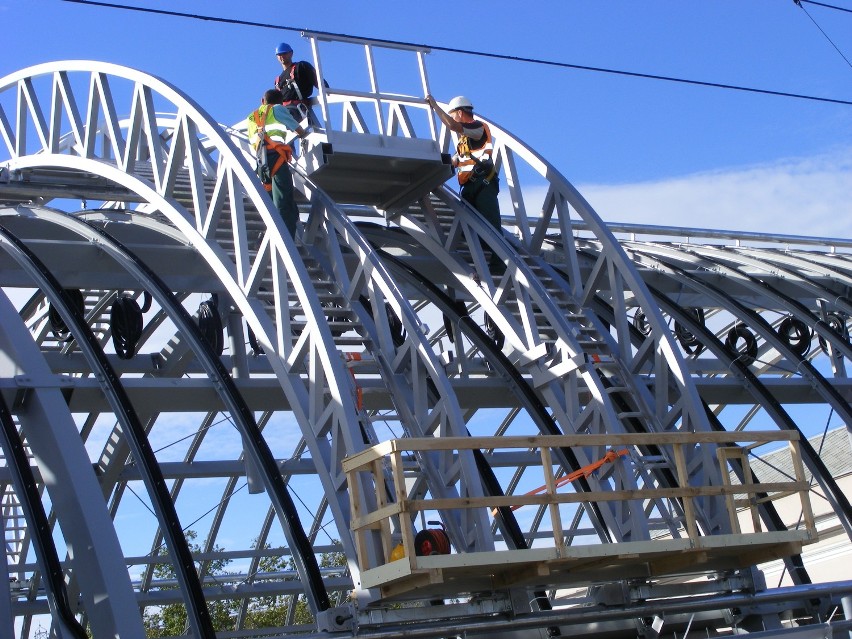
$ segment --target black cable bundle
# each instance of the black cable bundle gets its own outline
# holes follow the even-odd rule
[[[740,323],[731,328],[728,333],[726,338],[725,345],[732,354],[746,366],[750,366],[754,361],[758,353],[757,341],[755,336],[745,325]],[[741,349],[738,342],[742,339],[743,343],[743,347]]]
[[[684,351],[688,354],[698,356],[704,349],[704,345],[700,343],[696,336],[683,325],[676,321],[675,323],[674,332]],[[684,309],[686,312],[694,317],[699,324],[704,325],[705,317],[703,309],[696,307]]]
[[[401,320],[390,305],[390,304],[386,302],[385,307],[388,317],[388,322],[393,343],[398,348],[402,346],[406,339],[406,332]]]
[[[253,351],[255,355],[260,355],[264,354],[264,350],[259,344],[255,334],[251,328],[247,326],[248,338],[248,342],[250,347]]]
[[[130,297],[120,296],[113,303],[110,313],[110,323],[112,334],[112,341],[116,353],[120,359],[129,360],[136,354],[138,343],[143,333],[143,312],[136,301]]]
[[[780,338],[785,341],[789,348],[795,353],[800,356],[804,356],[809,350],[812,337],[812,333],[804,321],[788,316],[779,325],[777,331]]]
[[[218,296],[214,293],[210,299],[201,303],[198,310],[198,323],[200,331],[217,356],[221,356],[224,349],[223,325],[218,310]]]
[[[56,309],[51,304],[49,307],[49,319],[54,336],[61,341],[70,341],[72,337],[68,328]],[[81,315],[84,315],[85,307],[84,298],[82,292],[78,289],[64,289],[64,293],[73,306],[77,308]]]

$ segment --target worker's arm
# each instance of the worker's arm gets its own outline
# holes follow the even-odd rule
[[[307,134],[307,132],[295,119],[290,113],[289,110],[281,105],[276,105],[273,107],[276,120],[282,124],[288,129],[295,132],[300,138],[304,138]]]
[[[436,101],[432,95],[427,95],[426,99],[430,106],[435,112],[443,123],[452,131],[460,135],[463,131],[461,123],[456,121],[438,105]]]

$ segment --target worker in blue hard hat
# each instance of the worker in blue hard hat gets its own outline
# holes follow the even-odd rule
[[[282,71],[275,79],[274,87],[281,91],[284,97],[283,105],[287,108],[296,120],[300,122],[308,118],[307,124],[315,126],[319,124],[311,108],[311,96],[315,87],[318,87],[317,74],[313,65],[306,61],[293,62],[293,49],[287,42],[282,42],[276,47],[275,52],[277,58],[282,67]]]

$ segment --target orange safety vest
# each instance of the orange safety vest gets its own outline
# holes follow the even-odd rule
[[[470,180],[477,163],[490,158],[493,152],[492,136],[488,125],[480,121],[484,129],[484,135],[480,140],[472,141],[465,135],[460,136],[457,145],[457,154],[458,158],[457,173],[459,184],[463,185]],[[472,148],[471,144],[480,145]]]
[[[287,144],[283,142],[279,142],[271,139],[265,128],[268,115],[272,110],[272,105],[263,105],[252,113],[250,117],[258,128],[258,133],[262,136],[262,140],[257,143],[263,143],[266,149],[276,152],[278,155],[274,165],[270,167],[270,176],[274,176],[283,165],[291,160],[292,156],[292,148]],[[265,184],[266,191],[271,191],[271,184]]]

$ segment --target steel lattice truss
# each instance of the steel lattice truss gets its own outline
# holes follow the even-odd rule
[[[183,603],[191,636],[449,636],[459,629],[509,636],[571,626],[575,635],[607,622],[621,634],[650,633],[649,588],[675,619],[771,628],[781,600],[816,623],[849,588],[848,583],[813,591],[799,543],[782,554],[795,588],[761,590],[748,566],[673,563],[663,570],[680,586],[664,587],[644,561],[623,573],[638,593],[612,598],[613,587],[628,589],[615,567],[598,578],[548,577],[542,566],[530,582],[474,592],[460,580],[431,578],[429,588],[391,591],[364,581],[365,570],[383,563],[408,526],[439,518],[459,558],[556,548],[646,548],[654,539],[729,539],[735,532],[722,490],[730,477],[717,465],[719,434],[756,430],[795,433],[832,417],[852,425],[844,363],[849,356],[851,242],[661,229],[606,226],[570,183],[517,137],[492,123],[503,191],[504,231],[498,234],[445,185],[451,135],[435,125],[423,98],[380,94],[372,63],[376,43],[346,41],[367,51],[370,91],[322,87],[317,106],[324,122],[293,167],[303,224],[292,239],[256,178],[243,132],[217,123],[179,89],[158,78],[106,63],[68,62],[37,66],[0,79],[0,357],[3,511],[8,579],[0,580],[0,635],[32,637],[45,627],[64,636],[143,637],[143,615]],[[383,441],[578,435],[590,442],[519,448],[430,446],[363,472],[346,472],[346,462]],[[476,505],[529,493],[545,469],[578,498],[558,506],[452,508],[455,499]],[[812,447],[801,441],[803,462],[848,537],[852,537],[852,507]],[[433,510],[363,527],[364,513],[390,508],[404,498],[436,504]],[[288,613],[253,632],[252,612],[263,597],[280,597]],[[765,530],[782,535],[794,528],[769,501],[758,509]],[[656,437],[653,444],[625,444],[623,457],[588,473],[616,442],[636,435]],[[218,628],[210,609],[219,601],[233,602],[228,629]],[[422,50],[405,48],[418,62],[424,94],[429,93]],[[692,572],[713,576],[712,586],[684,586]],[[567,588],[589,586],[578,610]],[[318,71],[324,72],[317,39],[308,34]],[[679,436],[707,439],[702,445],[674,445]],[[507,267],[499,275],[488,268],[495,253]],[[718,488],[693,500],[694,485]],[[518,628],[493,630],[510,616]],[[298,600],[314,621],[297,617]]]

